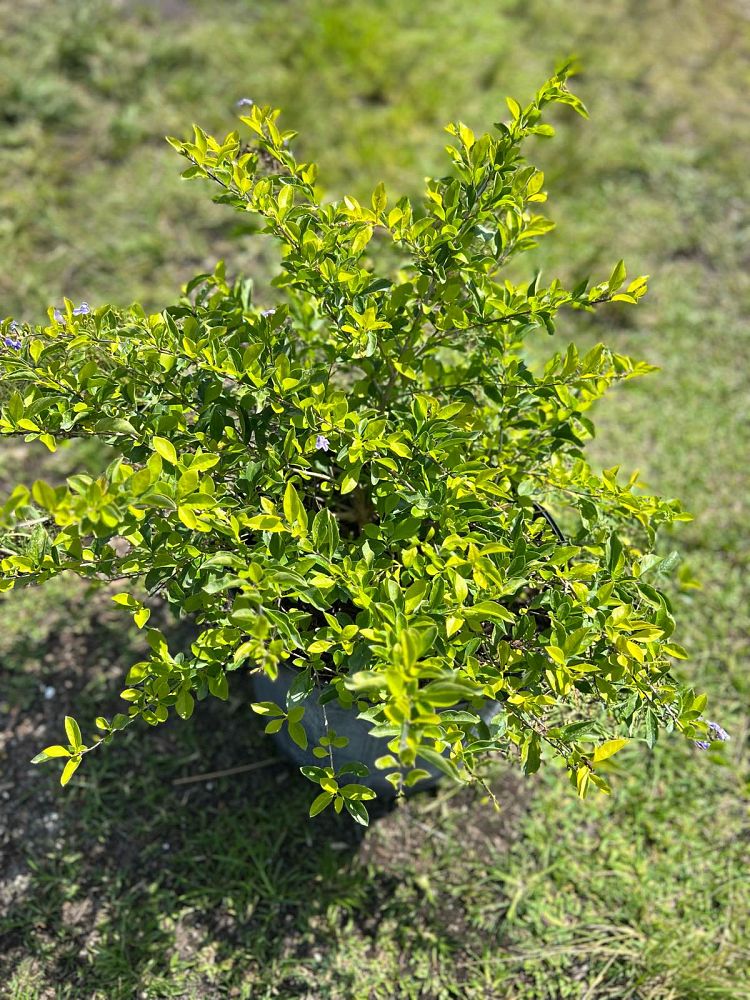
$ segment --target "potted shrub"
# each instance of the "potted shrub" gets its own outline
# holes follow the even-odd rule
[[[320,200],[314,165],[296,160],[276,111],[247,102],[248,145],[234,131],[220,142],[196,127],[193,141],[168,140],[190,163],[183,176],[210,179],[220,201],[257,217],[282,250],[273,308],[258,308],[249,279],[228,283],[222,266],[189,282],[179,303],[156,314],[66,302],[40,327],[3,321],[1,361],[5,384],[0,431],[55,448],[61,440],[96,436],[116,455],[99,477],[72,475],[64,485],[17,486],[0,509],[4,538],[0,588],[27,587],[68,571],[97,584],[131,580],[144,590],[120,589],[113,598],[146,634],[150,654],[130,669],[122,695],[126,708],[84,738],[75,719],[65,719],[66,739],[34,759],[62,758],[64,785],[88,753],[140,719],[151,725],[192,714],[196,699],[226,697],[233,671],[252,671],[260,677],[255,710],[309,762],[301,769],[316,787],[311,815],[331,805],[367,823],[366,801],[380,789],[407,790],[443,771],[457,781],[482,782],[485,763],[501,754],[533,773],[543,760],[561,762],[579,793],[608,788],[605,762],[631,738],[653,744],[661,728],[696,739],[709,735],[701,697],[671,676],[672,658],[686,655],[674,641],[671,605],[657,582],[668,565],[654,549],[658,528],[687,518],[677,501],[650,496],[613,468],[599,474],[586,463],[583,445],[595,433],[588,410],[610,387],[651,370],[602,344],[580,354],[573,344],[532,367],[524,346],[553,334],[559,309],[590,311],[604,303],[636,304],[646,290],[645,276],[627,283],[623,263],[595,285],[511,281],[502,270],[553,226],[536,208],[545,200],[543,176],[521,155],[526,137],[554,134],[541,116],[551,102],[586,111],[567,87],[563,68],[523,108],[509,98],[510,118],[479,138],[463,123],[451,124],[450,175],[430,182],[420,208],[377,187],[368,203]],[[197,624],[197,637],[188,650],[171,650],[161,630],[149,627],[148,595],[158,594]]]

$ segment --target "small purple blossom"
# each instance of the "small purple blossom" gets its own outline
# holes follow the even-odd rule
[[[248,107],[253,106],[254,100],[246,97],[239,99],[236,103],[236,107],[243,107],[247,106]]]
[[[82,315],[86,315],[90,313],[90,307],[88,303],[84,301],[78,307],[73,309],[73,315],[76,316]]]
[[[315,446],[317,450],[321,450],[327,452],[329,451],[330,443],[328,438],[322,434],[318,434],[316,437]]]
[[[712,739],[724,742],[730,739],[730,735],[718,723],[711,721],[707,721],[709,733]]]
[[[55,308],[53,312],[53,317],[56,322],[61,323],[64,321],[64,317],[60,309]]]
[[[10,322],[8,329],[8,335],[5,336],[3,341],[5,346],[14,350],[19,350],[22,345],[22,341],[19,335],[19,324],[14,320]]]
[[[710,749],[710,741],[704,740],[694,740],[693,742],[695,746],[699,749],[704,751]]]
[[[265,318],[272,316],[275,312],[275,308],[269,308],[261,311],[260,315]]]

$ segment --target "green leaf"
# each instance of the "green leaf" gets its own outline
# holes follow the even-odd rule
[[[56,493],[53,487],[41,480],[36,480],[33,485],[31,493],[34,500],[43,508],[52,512],[57,508],[58,503]]]
[[[581,766],[577,770],[575,775],[578,798],[585,799],[591,775],[589,768],[585,766]]]
[[[132,496],[139,496],[146,492],[151,484],[152,480],[151,470],[147,467],[137,471],[134,475],[129,478],[127,482],[127,486],[128,490]]]
[[[455,765],[445,757],[433,750],[425,747],[420,746],[418,752],[418,757],[422,758],[429,764],[441,771],[442,773],[456,781],[460,781],[461,777]]]
[[[261,514],[250,518],[247,522],[247,527],[253,530],[265,531],[275,533],[282,532],[286,530],[281,520],[278,516],[269,514]]]
[[[422,781],[429,779],[433,777],[428,770],[417,768],[413,768],[407,775],[404,781],[405,787],[412,787]]]
[[[194,455],[190,463],[190,469],[193,471],[200,472],[208,470],[218,464],[220,460],[220,456],[215,454]]]
[[[83,745],[81,732],[78,724],[75,719],[67,715],[64,720],[65,730],[70,743],[76,750]]]
[[[358,694],[366,692],[376,692],[387,688],[387,680],[385,674],[381,672],[365,670],[358,670],[344,680],[347,689]]]
[[[315,515],[312,524],[312,535],[315,546],[322,553],[332,558],[338,547],[340,542],[340,534],[337,520],[328,508],[324,508]]]
[[[502,622],[513,623],[516,619],[514,614],[495,601],[480,601],[472,606],[464,608],[463,612],[466,618],[473,620]]]
[[[113,602],[129,608],[136,608],[138,603],[134,597],[130,594],[124,592],[116,594],[111,598]]]
[[[97,421],[93,429],[98,433],[117,434],[123,434],[136,437],[138,433],[136,429],[127,419],[121,418],[107,418]]]
[[[688,659],[689,655],[686,649],[682,646],[676,643],[671,642],[664,645],[664,651],[670,656],[677,659]]]
[[[307,516],[299,496],[293,484],[289,482],[286,487],[283,500],[283,507],[286,520],[291,524],[299,522],[305,528],[307,524]]]
[[[616,265],[608,281],[608,291],[611,294],[621,287],[626,277],[626,269],[623,260],[620,260]]]
[[[541,751],[540,740],[536,733],[532,733],[524,744],[521,752],[521,756],[524,772],[527,774],[532,774],[538,771],[541,761]]]
[[[387,205],[387,196],[384,184],[381,180],[377,185],[373,193],[371,202],[373,210],[378,216],[383,213]]]
[[[345,495],[353,491],[359,484],[359,478],[361,471],[361,466],[355,466],[345,474],[341,482],[340,491],[341,495]]]
[[[134,613],[133,618],[136,625],[139,629],[144,627],[151,615],[151,610],[147,608],[142,608]]]
[[[262,702],[256,702],[251,704],[252,711],[259,715],[278,716],[284,716],[285,714],[284,710],[275,703],[270,701],[264,701]]]
[[[310,807],[309,814],[310,817],[314,817],[324,810],[334,799],[334,794],[327,792],[322,792],[314,799]]]
[[[162,437],[153,437],[152,443],[155,450],[160,456],[173,465],[177,465],[177,454],[174,445],[168,440]]]
[[[230,616],[230,622],[234,625],[247,630],[251,632],[257,625],[259,616],[257,612],[251,609],[245,609],[241,608],[232,612]]]
[[[227,700],[229,691],[228,688],[228,681],[225,673],[223,671],[216,676],[208,676],[208,684],[209,692],[214,696],[222,700]]]
[[[188,686],[183,684],[180,689],[176,700],[175,707],[178,715],[184,720],[189,719],[193,713],[194,707],[194,700]]]
[[[470,684],[453,681],[445,681],[437,680],[429,683],[423,690],[424,698],[432,705],[436,707],[450,707],[463,700],[470,700],[476,693],[476,688]]]
[[[16,423],[23,417],[24,411],[24,406],[22,397],[15,389],[11,394],[6,405],[8,414],[12,421]]]
[[[373,226],[363,226],[358,231],[351,245],[351,251],[353,255],[357,255],[361,253],[368,244],[372,238],[373,230]]]
[[[627,739],[613,739],[605,742],[595,749],[592,759],[594,763],[602,761],[614,755],[625,746],[630,741]]]
[[[464,618],[450,615],[445,618],[446,633],[448,638],[451,638],[455,633],[459,631],[464,624],[465,620]]]
[[[291,184],[285,184],[280,190],[278,195],[277,202],[279,210],[279,217],[284,218],[292,208],[294,201],[294,189]]]
[[[509,109],[514,120],[518,120],[521,115],[521,108],[517,101],[508,95],[506,98],[506,103]]]
[[[64,787],[68,783],[77,769],[80,765],[81,761],[81,757],[76,757],[68,760],[62,772],[60,780],[60,784]]]
[[[312,765],[307,765],[299,768],[301,773],[310,780],[318,784],[329,775],[328,773],[324,768]]]
[[[303,726],[299,723],[293,722],[288,722],[288,733],[293,742],[302,750],[306,750],[308,746],[308,739],[307,734]]]
[[[70,752],[67,748],[60,745],[54,745],[46,748],[35,756],[31,761],[32,764],[36,764],[52,758],[64,757],[67,758],[71,756]]]
[[[344,804],[347,810],[357,823],[366,827],[369,825],[369,814],[363,802],[356,800],[344,799]]]
[[[369,786],[353,783],[344,785],[340,787],[340,793],[346,800],[370,800],[376,798],[376,794]]]

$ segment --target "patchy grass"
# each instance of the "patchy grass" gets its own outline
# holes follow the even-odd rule
[[[577,51],[586,66],[578,87],[593,114],[589,125],[560,116],[560,140],[534,150],[547,173],[557,230],[536,255],[546,273],[601,273],[623,254],[632,273],[651,272],[653,292],[639,309],[576,318],[562,333],[580,340],[605,339],[663,366],[660,374],[633,384],[603,405],[596,458],[641,469],[650,487],[683,496],[697,520],[670,539],[704,587],[676,593],[690,680],[711,693],[713,714],[733,735],[723,765],[670,739],[618,762],[614,797],[580,802],[552,774],[529,780],[499,770],[495,780],[501,813],[448,787],[378,816],[365,834],[327,815],[306,823],[307,783],[284,764],[183,784],[174,780],[266,760],[274,754],[247,711],[249,693],[238,680],[229,706],[204,704],[189,723],[170,723],[150,735],[147,757],[127,734],[62,794],[52,773],[26,763],[38,747],[57,738],[62,714],[75,702],[82,718],[111,708],[118,680],[138,651],[113,604],[68,581],[11,596],[0,607],[0,761],[0,979],[13,1000],[243,997],[502,998],[506,1000],[739,1000],[750,995],[748,764],[748,419],[748,261],[746,150],[750,137],[744,97],[750,64],[750,16],[743,0],[615,3],[594,0],[452,3],[255,3],[166,0],[158,4],[0,0],[1,311],[35,318],[62,296],[164,304],[194,271],[225,255],[231,267],[263,273],[265,251],[196,185],[182,185],[164,132],[184,133],[195,118],[211,129],[231,128],[233,101],[245,95],[282,105],[332,192],[366,193],[379,179],[414,190],[421,175],[442,168],[440,124],[459,115],[478,128],[498,117],[504,94],[526,95],[559,57]],[[37,475],[39,453],[1,455],[2,479]],[[68,448],[63,465],[92,459]]]

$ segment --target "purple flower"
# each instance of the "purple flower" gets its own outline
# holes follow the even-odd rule
[[[275,308],[271,308],[261,311],[260,315],[265,318],[267,318],[271,316],[275,313]]]
[[[327,452],[329,451],[330,443],[328,438],[321,434],[318,434],[316,437],[315,446],[317,450],[321,450]]]
[[[8,329],[8,333],[4,338],[3,342],[6,347],[15,350],[19,350],[22,345],[22,341],[19,335],[19,324],[14,320],[10,322]]]
[[[709,733],[713,740],[726,741],[730,739],[730,735],[717,723],[712,721],[707,721]]]
[[[236,103],[237,107],[249,106],[253,106],[254,102],[253,100],[247,97],[239,99]]]
[[[710,741],[702,740],[694,740],[693,742],[696,747],[701,750],[708,750],[710,747]]]
[[[63,315],[60,309],[55,308],[53,313],[53,317],[56,322],[60,323],[64,321]]]
[[[87,302],[83,301],[79,307],[73,309],[73,316],[85,315],[89,314],[91,310]]]

